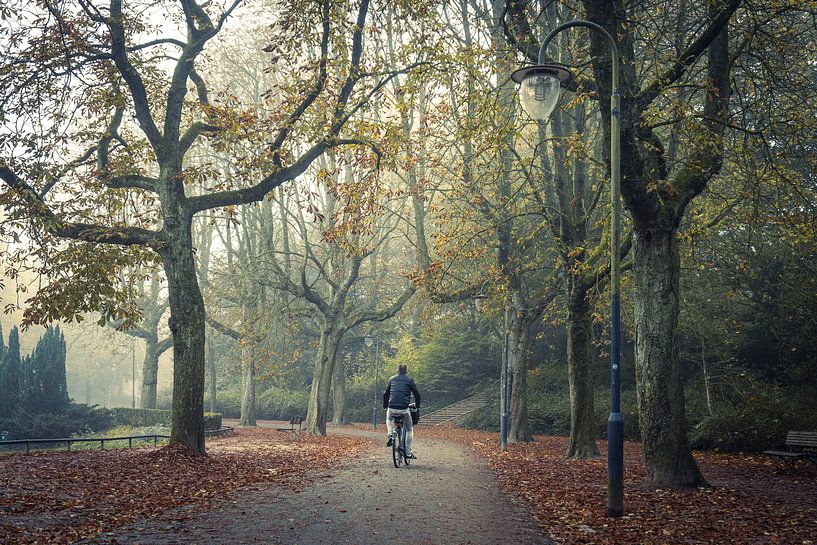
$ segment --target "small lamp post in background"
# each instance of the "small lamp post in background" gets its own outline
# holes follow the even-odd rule
[[[136,341],[132,340],[132,409],[135,409],[136,404],[135,389],[135,342]]]
[[[508,309],[505,305],[504,312],[503,345],[503,356],[501,370],[501,395],[502,403],[500,419],[501,443],[501,450],[507,450],[508,427],[509,421],[509,397],[508,387],[509,383],[508,374],[508,350],[509,346],[508,329]],[[484,289],[488,281],[486,280],[482,285],[479,292],[472,297],[476,310],[481,313],[488,296]]]
[[[378,393],[379,351],[379,340],[375,337],[371,335],[365,335],[364,340],[367,347],[375,346],[375,376],[373,396],[372,423],[373,429],[376,430],[377,420]]]
[[[546,47],[559,32],[574,27],[585,27],[602,34],[610,46],[612,67],[610,170],[611,178],[611,379],[611,411],[608,421],[608,496],[607,515],[613,517],[623,516],[623,420],[620,410],[620,193],[620,103],[619,80],[619,54],[615,40],[603,27],[588,21],[576,20],[559,25],[542,40],[538,56],[538,64],[524,67],[513,72],[511,79],[521,85],[520,96],[523,108],[536,120],[547,120],[558,102],[560,86],[572,77],[570,71],[562,65],[544,63]]]

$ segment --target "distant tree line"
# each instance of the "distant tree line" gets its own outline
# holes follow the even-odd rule
[[[58,326],[47,328],[31,354],[21,357],[18,327],[12,328],[6,344],[0,327],[0,417],[6,417],[21,411],[33,414],[56,412],[68,406],[69,402],[66,377],[66,345],[64,337]]]

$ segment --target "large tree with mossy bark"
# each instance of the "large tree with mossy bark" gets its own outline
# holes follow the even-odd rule
[[[347,123],[393,75],[364,70],[364,37],[370,2],[295,1],[279,7],[265,4],[255,16],[269,16],[272,25],[271,52],[289,59],[276,65],[287,83],[269,91],[269,107],[275,114],[265,121],[263,135],[255,130],[254,117],[229,100],[227,91],[211,102],[204,48],[226,29],[241,0],[226,3],[177,0],[175,13],[154,13],[181,32],[150,26],[155,3],[79,0],[75,3],[17,3],[3,8],[9,46],[1,53],[0,102],[4,113],[0,144],[0,178],[6,184],[0,203],[5,210],[0,235],[17,244],[13,262],[46,276],[46,287],[30,300],[25,319],[30,323],[80,317],[87,311],[100,310],[103,322],[134,315],[133,287],[118,285],[118,273],[137,263],[160,261],[167,279],[174,361],[173,409],[171,442],[182,443],[204,454],[203,400],[205,349],[205,309],[197,277],[192,222],[196,213],[263,200],[271,190],[299,176],[329,148],[346,145],[371,145],[367,135],[347,131]],[[203,167],[189,166],[185,158],[203,136],[229,147],[232,142],[255,138],[257,158],[226,183]]]
[[[678,227],[689,202],[702,193],[710,180],[721,171],[724,156],[723,137],[728,123],[729,81],[731,67],[729,25],[741,4],[740,0],[712,0],[704,6],[682,3],[664,12],[660,20],[642,5],[631,5],[619,0],[583,0],[583,13],[575,14],[601,26],[614,37],[621,55],[622,83],[621,134],[622,196],[633,223],[634,284],[637,390],[648,485],[698,486],[706,483],[690,452],[684,406],[683,385],[676,343],[679,308]],[[603,34],[591,33],[589,39],[595,94],[602,116],[605,150],[609,150],[611,78],[610,50]],[[523,2],[508,2],[507,26],[528,58],[535,59],[539,44],[528,25]],[[681,88],[696,90],[684,96],[685,105],[667,116]],[[671,158],[667,150],[680,144],[683,151]],[[660,55],[657,47],[667,46]],[[646,58],[649,51],[656,55]]]

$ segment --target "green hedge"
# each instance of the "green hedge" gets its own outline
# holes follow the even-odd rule
[[[144,426],[171,426],[172,414],[171,410],[116,407],[109,410],[113,413],[114,422],[118,425],[123,425],[139,427]],[[222,424],[222,417],[221,413],[209,413],[204,413],[204,425],[206,430],[220,429]]]
[[[171,410],[116,407],[111,409],[116,425],[141,426],[157,426],[155,425],[167,426],[171,425]]]
[[[16,413],[9,417],[0,418],[0,431],[8,432],[7,439],[25,439],[58,438],[69,437],[73,434],[89,434],[103,431],[113,425],[113,420],[109,410],[95,406],[72,403],[58,413],[50,413],[32,414],[22,411]]]
[[[258,392],[256,398],[256,415],[257,419],[274,420],[288,420],[294,416],[306,417],[309,397],[309,391],[292,391],[273,386],[263,391]],[[216,409],[227,418],[239,418],[241,407],[241,393],[239,389],[218,391]]]
[[[216,413],[204,412],[204,424],[205,430],[219,430],[222,426],[222,417],[221,413]]]

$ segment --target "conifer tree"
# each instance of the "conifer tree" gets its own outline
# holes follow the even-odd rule
[[[9,342],[8,347],[3,349],[3,354],[0,358],[0,415],[5,416],[10,415],[17,410],[20,400],[20,386],[21,364],[19,338],[18,328],[13,327],[9,335]],[[0,332],[0,339],[2,339],[2,332]]]
[[[65,364],[66,348],[64,338],[58,327],[49,327],[39,340],[33,353],[26,363],[27,377],[25,392],[27,410],[38,413],[43,412],[55,412],[66,406],[69,402],[67,391]]]
[[[52,333],[48,362],[50,365],[49,398],[55,404],[56,408],[61,408],[66,406],[70,401],[68,396],[66,370],[66,345],[64,337],[58,325],[53,329],[48,328]]]

